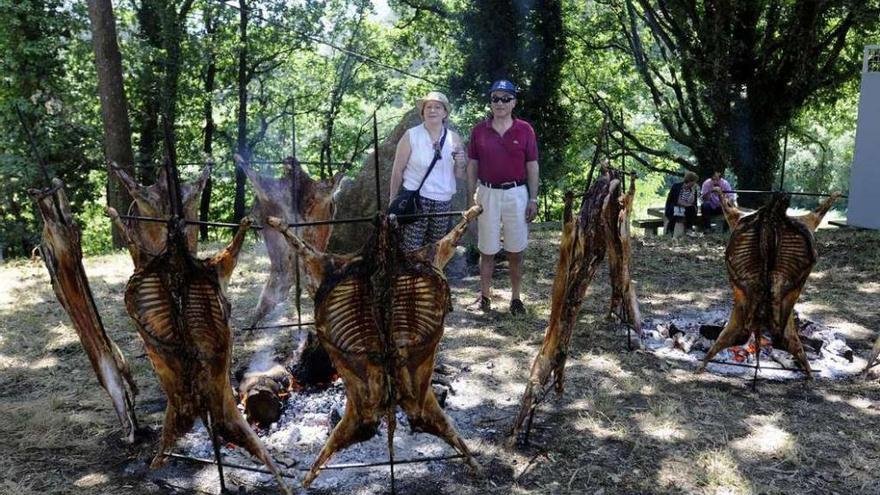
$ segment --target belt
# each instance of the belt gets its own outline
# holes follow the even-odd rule
[[[498,183],[489,183],[481,181],[480,183],[485,186],[489,188],[496,189],[500,189],[504,190],[526,185],[526,181],[514,181]]]

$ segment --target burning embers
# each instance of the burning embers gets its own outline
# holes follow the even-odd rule
[[[645,324],[644,341],[645,347],[663,360],[698,363],[703,359],[725,326],[729,309],[718,308],[697,314],[680,314],[675,317]],[[709,365],[712,372],[721,374],[784,380],[799,378],[804,375],[792,355],[784,349],[774,348],[771,338],[761,337],[760,347],[756,342],[754,334],[742,334],[731,346],[718,352]],[[835,330],[820,323],[803,318],[793,311],[793,318],[795,328],[813,372],[823,377],[832,378],[855,375],[864,366],[862,358],[857,357]]]
[[[752,336],[756,346],[760,347],[766,330],[773,346],[788,351],[810,379],[811,371],[799,337],[792,312],[795,304],[817,259],[816,247],[813,233],[839,194],[835,193],[812,213],[796,218],[786,216],[790,196],[774,193],[769,203],[750,215],[745,215],[730,205],[726,195],[721,195],[725,216],[732,230],[726,252],[726,264],[734,296],[734,306],[729,321],[705,357],[698,371],[702,371],[706,365],[718,352]]]
[[[572,195],[566,197],[560,255],[552,290],[551,313],[541,350],[534,360],[518,414],[511,429],[511,443],[516,442],[520,428],[531,413],[540,392],[548,384],[551,376],[555,376],[554,383],[557,392],[561,394],[564,384],[564,371],[570,338],[586,291],[600,262],[608,251],[612,287],[611,314],[615,314],[641,334],[641,319],[635,294],[630,277],[631,254],[629,228],[629,218],[635,191],[635,175],[631,176],[628,194],[621,194],[621,179],[617,171],[604,172],[583,197],[579,217],[574,219],[572,213]]]
[[[465,212],[465,218],[444,238],[415,252],[403,253],[387,216],[379,216],[376,231],[360,252],[349,257],[320,253],[303,241],[279,219],[269,219],[269,224],[283,233],[292,248],[302,256],[309,291],[315,294],[317,333],[345,384],[347,400],[345,410],[303,482],[307,488],[335,451],[375,436],[384,415],[388,426],[388,446],[393,460],[393,434],[396,424],[395,411],[399,405],[407,416],[413,430],[432,434],[443,439],[466,457],[471,467],[477,467],[466,445],[441,409],[431,387],[436,350],[443,332],[449,292],[443,269],[454,253],[454,246],[464,232],[468,223],[480,213],[480,207],[476,206]]]

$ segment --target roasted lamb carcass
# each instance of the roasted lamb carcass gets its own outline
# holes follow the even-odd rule
[[[817,259],[816,245],[813,233],[839,194],[832,195],[815,211],[800,217],[793,218],[786,215],[790,196],[780,193],[773,195],[769,203],[752,214],[744,215],[736,209],[722,195],[722,205],[728,222],[732,229],[725,256],[728,273],[734,296],[734,305],[729,321],[705,357],[698,371],[704,370],[707,364],[717,353],[739,341],[754,337],[758,353],[764,331],[769,332],[773,346],[789,351],[810,378],[810,368],[799,337],[793,314],[793,308]]]
[[[255,192],[257,200],[254,217],[263,225],[269,217],[279,218],[288,223],[297,223],[332,220],[336,211],[334,194],[345,174],[341,171],[328,180],[313,180],[293,158],[286,159],[284,165],[284,176],[280,178],[267,177],[259,174],[248,166],[246,162],[237,156],[238,165],[246,174]],[[296,254],[277,230],[263,228],[262,234],[270,261],[269,277],[261,293],[252,324],[256,325],[280,303],[285,300],[294,281],[296,265]],[[318,251],[324,251],[329,243],[332,224],[301,227],[298,235]]]
[[[145,186],[138,183],[116,164],[111,163],[110,168],[126,188],[134,200],[129,212],[130,215],[166,219],[171,216],[168,186],[165,167],[159,167],[157,180],[153,185]],[[127,226],[137,245],[137,249],[152,256],[160,254],[164,250],[168,235],[165,222],[141,221],[132,219],[124,222]],[[201,195],[207,181],[210,176],[213,164],[209,162],[195,181],[189,184],[181,184],[183,214],[185,219],[191,221],[197,220]],[[196,225],[185,226],[187,248],[192,255],[197,253],[198,229]],[[132,253],[136,267],[139,261],[133,251]]]
[[[134,321],[168,400],[160,448],[152,463],[152,468],[163,465],[176,440],[191,429],[196,418],[201,418],[211,434],[217,450],[217,436],[242,446],[266,465],[285,492],[290,493],[268,452],[237,409],[230,380],[232,337],[229,323],[230,305],[225,295],[226,285],[235,266],[250,220],[244,220],[231,243],[221,252],[208,260],[197,260],[190,254],[184,238],[182,221],[175,217],[176,225],[169,229],[166,249],[137,267],[126,288],[125,299],[127,311]],[[130,244],[136,244],[135,238],[113,209],[109,214],[125,234]]]
[[[603,212],[608,215],[607,199],[613,195],[619,183],[616,171],[611,171],[604,174],[592,185],[583,198],[579,215],[573,219],[572,210],[573,196],[566,196],[563,227],[559,258],[551,294],[551,313],[541,349],[533,362],[519,411],[511,430],[511,444],[515,443],[523,423],[529,415],[537,397],[553,376],[556,390],[560,394],[564,387],[564,372],[570,339],[586,292],[599,264],[605,256],[608,245],[608,231],[603,220]]]
[[[607,248],[612,294],[609,315],[616,315],[622,321],[630,325],[641,337],[641,317],[637,299],[631,279],[631,265],[632,259],[630,225],[630,219],[635,193],[635,186],[636,174],[631,174],[630,179],[630,187],[628,193],[619,195],[613,181],[609,188],[609,193],[605,199],[602,214],[606,231]]]
[[[44,222],[43,235],[40,251],[49,273],[56,296],[70,318],[101,385],[109,394],[127,441],[133,442],[138,429],[133,400],[137,390],[126,361],[120,350],[107,334],[98,311],[83,267],[79,228],[72,216],[62,182],[55,178],[52,187],[46,190],[29,190],[37,205]]]
[[[293,248],[302,256],[308,288],[315,298],[318,337],[328,352],[345,384],[347,399],[344,415],[331,434],[303,482],[305,487],[311,483],[335,451],[375,436],[384,415],[388,424],[389,449],[393,449],[392,443],[397,405],[403,409],[413,430],[432,434],[441,438],[465,456],[472,467],[478,467],[464,442],[440,407],[430,385],[437,347],[442,334],[450,295],[443,269],[453,254],[455,244],[464,233],[468,222],[480,213],[482,207],[476,206],[465,212],[465,217],[444,239],[413,252],[403,253],[386,216],[379,217],[376,232],[359,253],[351,256],[339,256],[318,252],[298,237],[278,219],[269,219],[268,223],[282,232]]]

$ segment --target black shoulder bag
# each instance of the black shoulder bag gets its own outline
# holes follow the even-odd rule
[[[438,146],[435,150],[433,159],[419,186],[416,190],[408,190],[403,188],[388,206],[387,213],[397,215],[399,224],[408,224],[418,220],[413,217],[409,217],[399,218],[403,215],[415,215],[420,210],[421,206],[420,190],[432,170],[441,156],[441,151],[444,145],[447,133],[445,125],[444,130]]]

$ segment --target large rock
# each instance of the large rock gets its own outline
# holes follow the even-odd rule
[[[337,199],[337,219],[355,218],[369,216],[377,212],[374,153],[370,153],[364,160],[361,169],[354,179],[347,179],[341,184]],[[379,146],[380,202],[379,207],[384,211],[388,205],[390,178],[397,144],[406,130],[419,124],[421,120],[417,109],[407,112],[391,133]],[[329,252],[346,253],[355,251],[361,247],[373,230],[365,223],[335,224],[328,249]],[[462,210],[466,208],[466,195],[467,185],[465,180],[457,180],[457,194],[453,198],[452,210]],[[468,235],[461,244],[471,243],[472,239]]]

